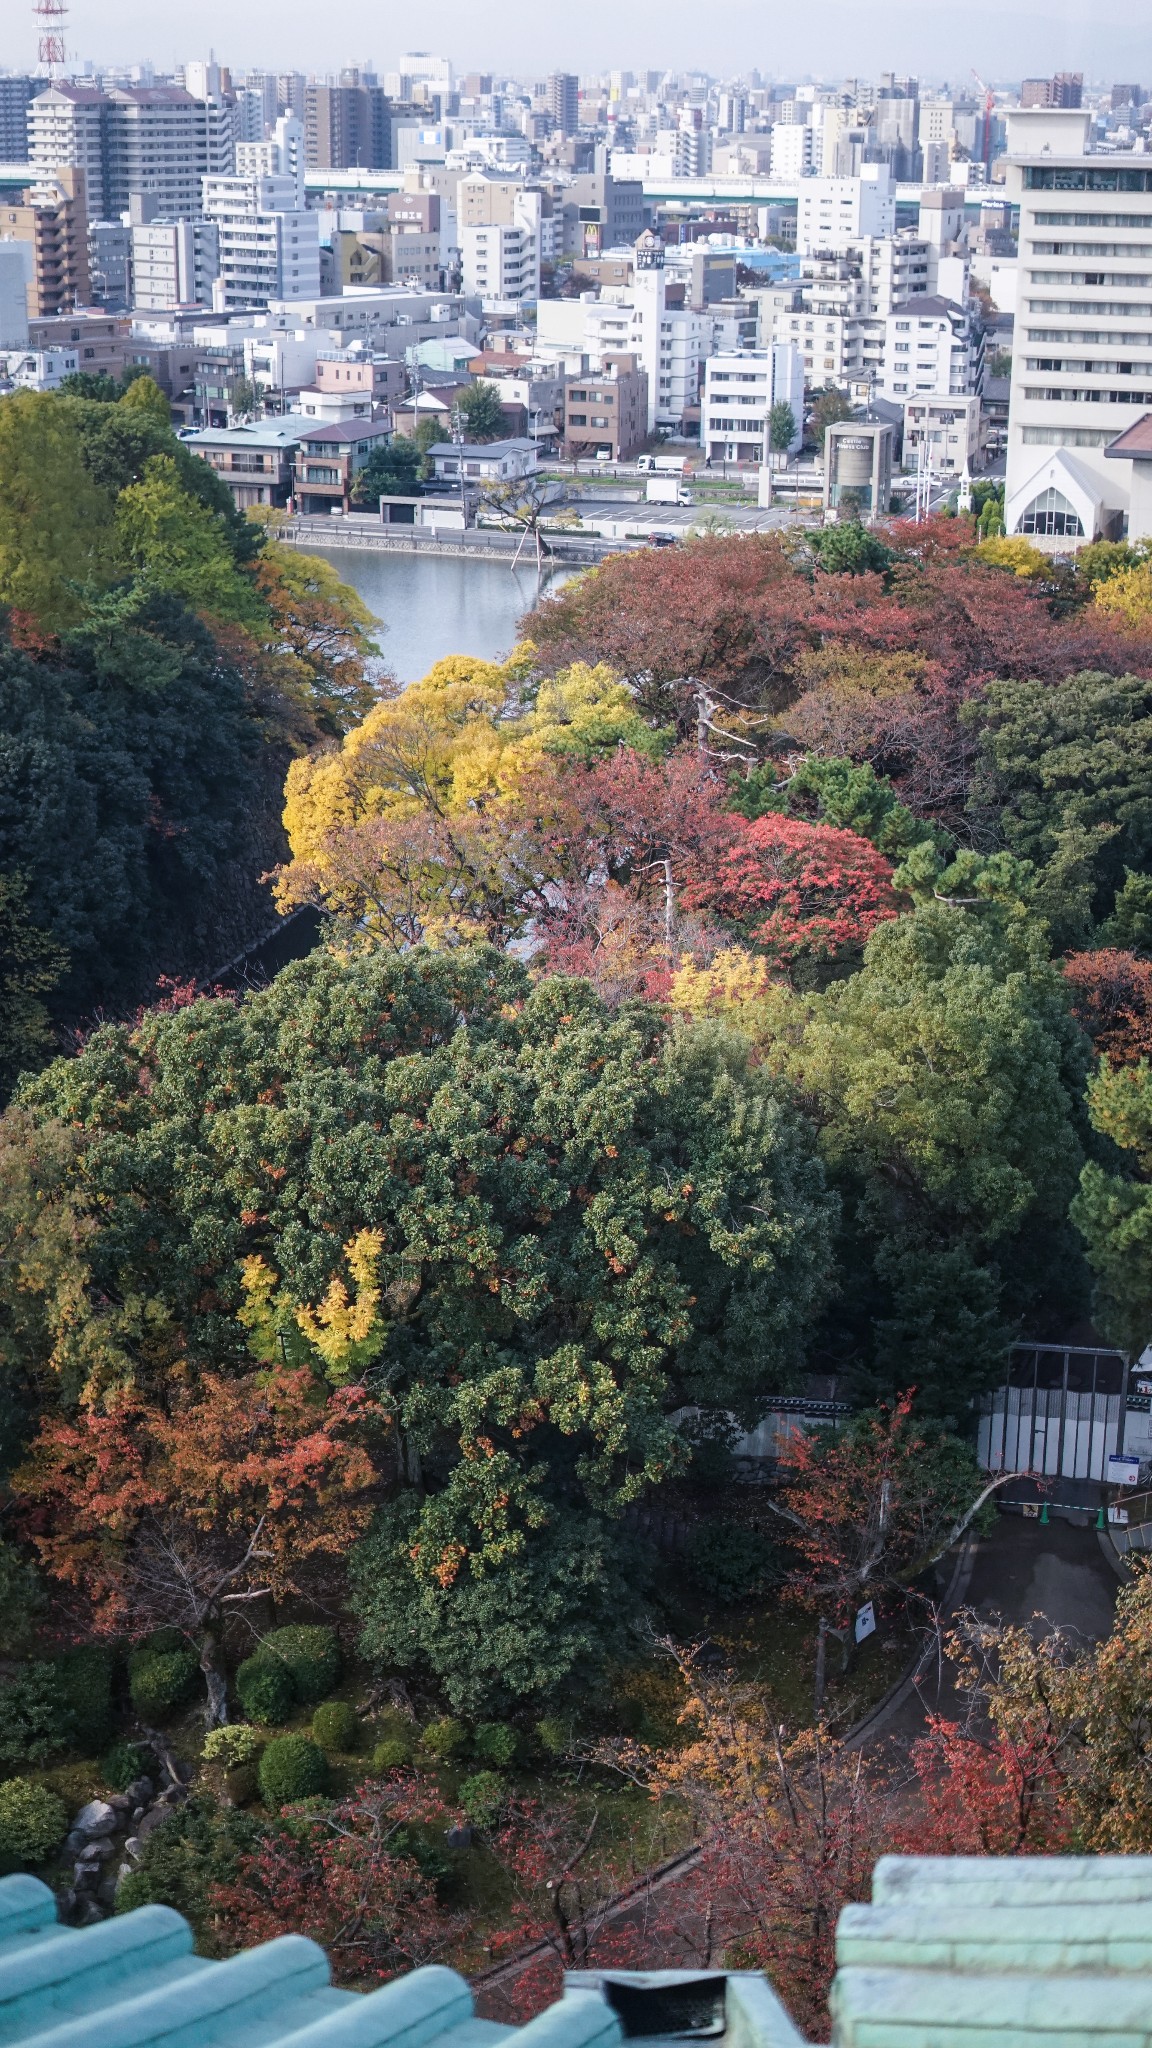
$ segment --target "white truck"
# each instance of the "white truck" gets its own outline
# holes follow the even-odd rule
[[[637,470],[641,473],[669,476],[683,477],[688,469],[688,457],[645,454],[637,458]]]
[[[663,476],[648,476],[646,487],[646,500],[650,503],[689,505],[694,503],[693,493],[685,487],[677,475]]]

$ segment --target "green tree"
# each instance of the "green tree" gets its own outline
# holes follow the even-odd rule
[[[1134,1066],[1113,1067],[1102,1059],[1088,1089],[1089,1112],[1094,1128],[1117,1149],[1108,1165],[1092,1159],[1084,1165],[1071,1214],[1085,1241],[1088,1257],[1098,1279],[1098,1312],[1103,1328],[1133,1354],[1139,1354],[1152,1337],[1152,1071],[1144,1059]]]
[[[85,471],[75,425],[67,405],[52,394],[19,392],[6,399],[0,409],[0,602],[28,615],[49,632],[78,621],[83,613],[85,591],[105,587],[112,576],[111,501]]]
[[[126,379],[123,391],[118,403],[131,413],[147,415],[163,428],[171,430],[171,409],[167,399],[153,378],[145,372]]]
[[[0,874],[0,1097],[6,1096],[21,1070],[39,1066],[51,1045],[50,1017],[42,998],[57,986],[67,966],[67,956],[50,935],[33,923],[28,911],[26,878],[19,871]]]
[[[454,403],[461,416],[465,438],[472,443],[482,443],[500,439],[506,435],[508,423],[502,408],[497,387],[490,381],[478,379],[459,393]]]
[[[845,1202],[840,1254],[845,1286],[830,1314],[825,1343],[874,1390],[887,1395],[911,1384],[935,1413],[956,1416],[1000,1368],[1013,1319],[1044,1293],[1051,1301],[1076,1283],[1075,1245],[1065,1220],[1082,1157],[1075,1116],[1086,1060],[1086,1045],[1069,1015],[1062,976],[1048,960],[1043,930],[1020,912],[991,903],[976,912],[935,903],[879,927],[867,945],[863,970],[808,1001],[776,1053],[816,1108],[824,1154]]]
[[[420,452],[415,442],[396,434],[385,446],[376,450],[356,477],[352,493],[353,504],[373,506],[381,496],[410,496],[416,491],[421,463]]]
[[[149,458],[141,480],[122,489],[116,504],[116,537],[124,564],[149,586],[178,596],[194,608],[221,619],[252,626],[262,624],[265,611],[256,587],[235,563],[227,532],[211,511],[184,490],[175,461],[165,454]]]
[[[797,423],[793,409],[787,401],[778,401],[772,405],[769,416],[769,442],[772,453],[783,454],[790,449],[796,437]]]
[[[831,1211],[805,1127],[738,1045],[708,1028],[674,1029],[642,1006],[612,1015],[586,984],[557,978],[532,987],[520,966],[485,948],[437,955],[418,947],[403,954],[313,955],[239,1006],[220,999],[96,1034],[79,1057],[25,1084],[22,1100],[52,1143],[61,1120],[75,1132],[81,1178],[56,1200],[82,1199],[93,1220],[69,1289],[46,1261],[38,1324],[22,1289],[8,1364],[42,1385],[87,1383],[91,1400],[128,1377],[150,1402],[206,1363],[233,1376],[280,1356],[323,1377],[361,1380],[380,1401],[381,1461],[408,1496],[403,1557],[385,1537],[381,1574],[402,1570],[403,1622],[388,1622],[388,1642],[474,1697],[507,1692],[482,1643],[485,1632],[513,1615],[531,1655],[573,1668],[596,1621],[619,1603],[618,1517],[641,1488],[675,1469],[685,1455],[669,1416],[680,1403],[703,1400],[755,1415],[769,1388],[796,1383],[806,1329],[826,1283]],[[581,1547],[588,1581],[564,1649],[551,1606],[569,1529]],[[43,1200],[29,1229],[61,1242],[55,1200]],[[13,1275],[0,1265],[0,1312]],[[21,1272],[35,1273],[34,1241]]]
[[[828,386],[814,393],[809,419],[813,435],[821,452],[825,449],[827,431],[830,426],[853,416],[853,409],[847,394],[834,386]]]
[[[842,499],[840,520],[835,524],[818,530],[811,535],[810,541],[820,566],[826,573],[847,574],[883,573],[892,565],[892,552],[879,537],[864,527],[858,517],[848,518],[843,516],[844,506]]]
[[[979,842],[1002,845],[1036,865],[1042,910],[1050,917],[1057,948],[1089,943],[1094,925],[1109,916],[1129,869],[1144,873],[1152,864],[1152,682],[1139,677],[1081,673],[1055,684],[1011,681],[993,683],[961,712],[963,721],[977,737],[979,753],[967,803]]]
[[[60,651],[34,658],[0,639],[0,872],[20,871],[26,879],[28,917],[67,954],[67,968],[54,993],[41,995],[55,1020],[74,1022],[99,1006],[116,1013],[148,998],[158,974],[207,973],[243,942],[237,916],[258,917],[253,880],[278,857],[277,825],[285,756],[264,742],[260,715],[236,666],[222,656],[204,627],[173,599],[136,590],[92,603],[87,623],[67,633]]]
[[[62,379],[58,388],[63,395],[101,403],[115,403],[123,393],[118,381],[105,372],[73,372]]]

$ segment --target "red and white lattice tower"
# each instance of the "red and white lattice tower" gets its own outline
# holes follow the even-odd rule
[[[38,68],[52,79],[62,70],[65,60],[64,27],[68,11],[67,0],[34,0],[33,11],[37,22],[38,36]]]

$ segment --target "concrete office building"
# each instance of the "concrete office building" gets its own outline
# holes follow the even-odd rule
[[[563,442],[570,458],[607,454],[614,460],[628,460],[642,448],[648,436],[648,391],[646,374],[632,354],[606,355],[597,370],[569,379],[564,392]]]
[[[927,465],[937,475],[961,475],[966,467],[970,472],[981,465],[981,398],[972,394],[964,397],[927,396],[909,399],[904,407],[903,463],[905,469],[916,469],[923,446]]]
[[[708,461],[768,464],[771,456],[771,411],[775,404],[788,404],[796,426],[788,448],[794,452],[800,445],[803,420],[804,374],[802,357],[788,344],[775,344],[767,350],[713,355],[706,360],[700,431],[701,445]]]
[[[814,178],[804,184],[798,198],[797,225],[797,251],[801,256],[837,252],[867,237],[889,237],[895,232],[895,189],[888,165],[866,164],[859,176]]]
[[[608,250],[633,246],[645,228],[645,206],[643,184],[639,178],[618,178],[605,171],[576,174],[559,194],[556,202],[562,228],[557,254],[596,258]]]
[[[1008,429],[1006,493],[1006,529],[1054,546],[1122,532],[1129,512],[1130,468],[1106,453],[1144,409],[1152,409],[1152,159],[1138,155],[1092,153],[1092,116],[1082,111],[1030,110],[1010,114],[1006,196],[1020,204],[1018,293]]]

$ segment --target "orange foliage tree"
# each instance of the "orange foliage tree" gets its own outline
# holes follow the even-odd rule
[[[98,1632],[143,1634],[162,1626],[178,1627],[197,1647],[207,1689],[209,1726],[226,1719],[226,1687],[221,1665],[223,1626],[228,1613],[267,1596],[278,1598],[300,1589],[302,1569],[313,1559],[342,1556],[371,1516],[374,1469],[363,1436],[380,1418],[361,1388],[321,1389],[308,1369],[281,1368],[229,1380],[209,1373],[166,1411],[132,1391],[115,1392],[74,1419],[47,1417],[13,1485],[23,1502],[25,1524],[50,1575],[86,1596]]]
[[[1099,1052],[1114,1065],[1130,1065],[1152,1056],[1152,962],[1130,952],[1110,947],[1071,955],[1064,964],[1073,1012]]]

